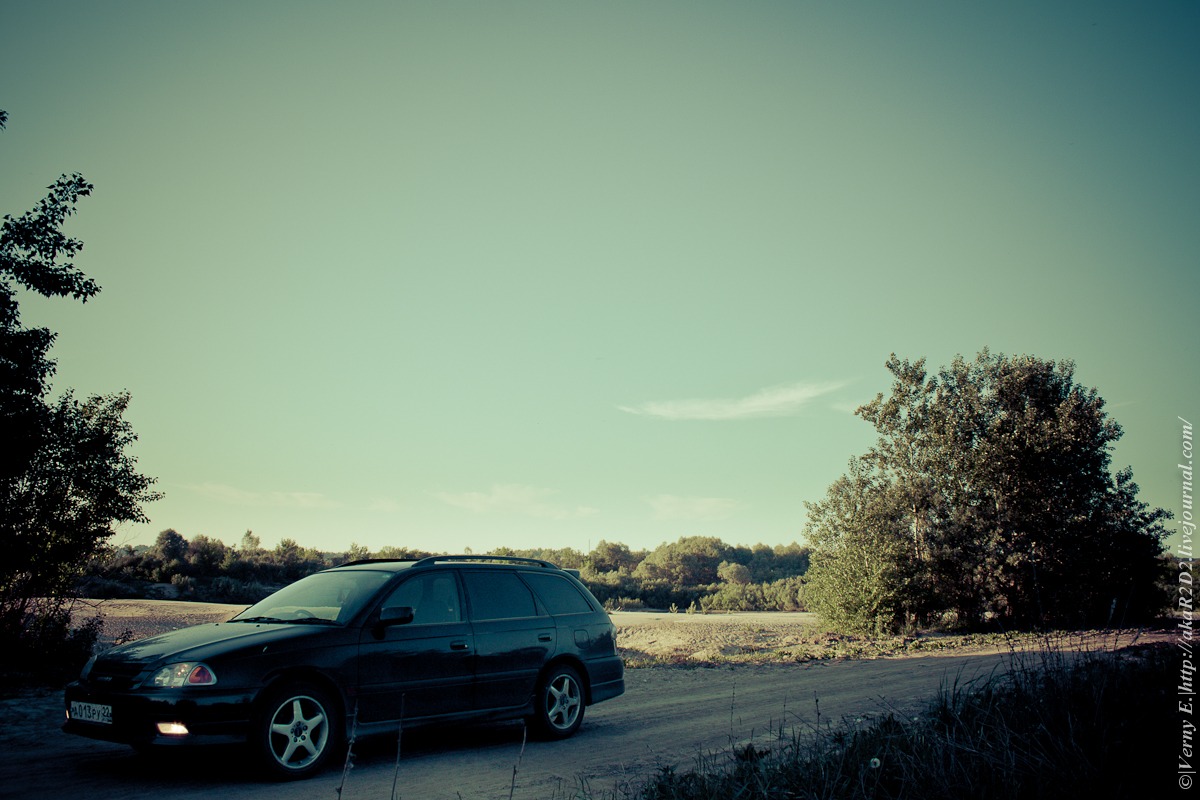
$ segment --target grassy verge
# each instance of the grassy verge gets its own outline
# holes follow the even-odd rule
[[[1149,644],[1112,651],[1071,652],[1048,647],[1036,652],[1013,653],[1010,670],[977,683],[946,685],[915,718],[890,714],[869,724],[820,725],[813,729],[701,759],[695,769],[681,772],[667,767],[648,779],[626,783],[602,795],[585,788],[565,797],[652,800],[713,800],[717,798],[964,798],[1163,797],[1160,784],[1174,778],[1173,752],[1178,748],[1178,721],[1170,693],[1178,661],[1169,644]]]

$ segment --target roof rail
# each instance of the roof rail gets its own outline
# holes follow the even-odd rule
[[[360,565],[386,563],[395,563],[414,562],[418,559],[377,558],[366,558],[345,562],[334,566],[338,567],[353,566]]]
[[[473,555],[442,555],[426,557],[413,564],[413,568],[444,562],[482,562],[523,563],[550,569],[560,569],[554,564],[543,560],[530,558],[507,556]]]

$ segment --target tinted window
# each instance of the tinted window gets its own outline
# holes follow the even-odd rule
[[[380,586],[391,577],[391,573],[381,571],[346,570],[316,573],[287,586],[248,608],[235,618],[271,617],[286,620],[309,617],[315,617],[344,623],[360,610]]]
[[[513,573],[464,570],[462,576],[466,585],[473,619],[478,620],[500,619],[536,616],[536,610],[533,597],[528,587]]]
[[[384,603],[382,607],[395,607],[408,606],[413,608],[414,612],[413,624],[427,624],[462,621],[461,604],[458,588],[453,574],[446,572],[416,575],[395,588]]]
[[[564,577],[552,574],[524,573],[523,577],[530,583],[551,614],[565,614],[590,612],[594,609],[574,584]]]

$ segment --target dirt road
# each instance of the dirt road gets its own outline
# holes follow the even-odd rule
[[[629,662],[692,664],[689,668],[652,666],[626,670],[627,694],[588,709],[582,730],[572,739],[559,743],[527,742],[522,753],[523,725],[516,723],[449,729],[414,729],[403,734],[398,773],[396,737],[388,736],[357,742],[355,765],[342,789],[341,800],[391,800],[394,775],[399,777],[395,796],[414,800],[508,798],[516,765],[515,798],[569,797],[582,784],[599,794],[652,774],[660,767],[693,768],[697,758],[752,740],[761,744],[779,731],[826,722],[916,708],[945,681],[968,680],[1008,666],[1006,653],[983,652],[852,660],[829,659],[844,643],[831,634],[816,633],[809,614],[782,614],[714,616],[634,613],[613,615],[621,650]],[[0,798],[146,798],[246,800],[250,798],[336,798],[342,772],[337,768],[303,783],[275,784],[259,779],[237,750],[212,749],[142,757],[125,747],[69,736],[59,731],[63,717],[61,691],[0,700]],[[103,605],[108,632],[134,639],[184,625],[227,619],[242,606],[152,601],[109,601]],[[790,663],[728,663],[756,651]],[[807,661],[814,647],[822,654]]]
[[[598,792],[668,765],[689,769],[698,755],[728,748],[731,743],[769,739],[773,730],[815,724],[818,707],[823,721],[885,712],[886,707],[906,708],[936,689],[941,681],[984,674],[1005,664],[1005,655],[973,655],[810,663],[790,666],[679,669],[655,668],[629,670],[626,695],[588,709],[583,729],[574,739],[559,743],[528,742],[519,763],[514,798],[549,798],[559,791],[567,797],[583,780]],[[0,734],[0,796],[26,798],[204,798],[332,798],[342,776],[335,769],[302,784],[275,784],[259,781],[235,751],[211,750],[173,758],[140,757],[129,748],[71,737],[57,730],[62,716],[60,694],[4,703],[4,720],[39,735],[16,737]],[[398,798],[507,798],[523,742],[520,723],[460,729],[414,729],[402,737]],[[397,743],[392,736],[358,742],[356,764],[343,788],[342,800],[391,798]]]

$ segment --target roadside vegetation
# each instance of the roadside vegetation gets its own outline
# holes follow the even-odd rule
[[[1154,785],[1172,775],[1147,773],[1146,765],[1158,763],[1171,749],[1170,732],[1178,728],[1169,692],[1178,664],[1169,644],[1153,644],[1117,650],[1076,653],[1050,646],[1034,652],[1013,653],[1011,669],[977,682],[947,684],[916,714],[894,711],[870,720],[830,720],[819,716],[819,698],[815,698],[816,724],[804,730],[777,730],[717,754],[699,754],[690,769],[668,764],[650,776],[629,780],[610,788],[583,786],[557,796],[574,800],[708,800],[712,798],[846,800],[896,798],[982,798],[1007,799],[1079,797],[1114,798],[1165,796],[1167,787]]]

